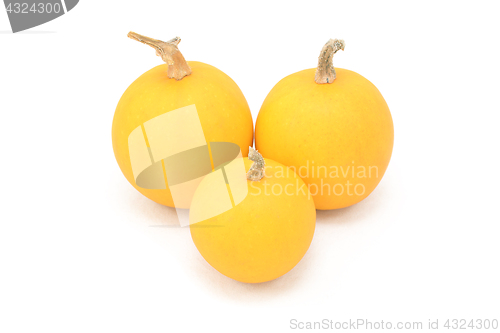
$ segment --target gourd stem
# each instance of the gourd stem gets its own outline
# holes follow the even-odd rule
[[[264,170],[265,172],[265,161],[262,156],[258,151],[251,147],[250,146],[248,158],[252,161],[254,162],[247,173],[247,179],[251,181],[260,181],[265,175]]]
[[[177,46],[181,40],[178,36],[166,42],[147,37],[130,31],[127,36],[130,38],[152,47],[156,49],[156,55],[160,56],[168,65],[167,76],[174,79],[179,80],[186,76],[190,75],[192,71],[182,54],[179,50]]]
[[[335,70],[333,66],[333,56],[336,52],[340,50],[344,50],[345,44],[344,40],[334,39],[330,39],[324,46],[322,49],[318,60],[318,64],[315,76],[315,82],[319,84],[329,84],[333,82],[336,78],[336,74]]]

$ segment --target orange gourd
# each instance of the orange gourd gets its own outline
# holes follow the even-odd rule
[[[243,160],[247,174],[247,179],[243,179],[243,190],[231,184],[237,183],[236,177],[244,177],[245,173],[238,175],[230,170],[236,170],[230,165],[225,167],[229,180],[228,188],[232,194],[233,207],[219,214],[213,213],[223,196],[213,201],[214,189],[218,187],[218,183],[224,183],[222,176],[217,177],[215,173],[204,178],[195,192],[190,211],[190,227],[192,238],[197,248],[208,263],[221,273],[240,282],[257,283],[276,279],[291,270],[302,258],[310,246],[314,234],[316,213],[313,200],[304,182],[290,168],[266,158],[264,171],[264,161],[258,152],[252,149],[248,157]],[[221,193],[227,194],[222,186]],[[212,216],[207,219],[202,216]],[[239,161],[231,162],[236,165]],[[244,196],[239,194],[246,192]],[[233,177],[228,176],[232,173]]]
[[[347,207],[363,200],[375,189],[387,169],[392,153],[394,134],[392,117],[386,102],[377,88],[363,76],[347,69],[333,68],[332,59],[336,51],[344,49],[344,42],[340,40],[331,40],[322,48],[317,69],[307,69],[288,76],[281,80],[270,92],[263,103],[256,122],[256,148],[265,156],[293,168],[307,182],[317,208],[323,210]]]
[[[138,185],[133,171],[129,143],[129,137],[134,130],[140,130],[148,121],[179,109],[194,105],[203,131],[204,139],[207,143],[214,142],[230,142],[239,146],[243,156],[247,156],[249,147],[253,142],[253,124],[251,114],[246,100],[236,83],[228,76],[217,68],[201,62],[186,61],[178,49],[179,37],[167,42],[163,42],[131,32],[128,36],[133,39],[153,47],[166,63],[153,68],[142,75],[131,84],[121,98],[117,106],[113,120],[112,131],[113,148],[118,165],[128,181],[141,193],[155,202],[169,206],[174,207],[174,203],[168,182],[161,173],[164,162],[157,162],[160,174],[155,181],[161,185],[156,188],[147,188]],[[146,137],[147,150],[151,148]],[[147,128],[145,134],[147,138]]]

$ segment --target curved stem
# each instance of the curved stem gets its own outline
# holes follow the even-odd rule
[[[258,151],[251,147],[250,148],[248,158],[252,161],[254,162],[247,173],[247,179],[251,181],[258,181],[262,179],[265,175],[264,171],[265,169],[265,161],[262,156]]]
[[[168,65],[168,70],[167,74],[169,78],[173,78],[180,81],[184,76],[190,75],[192,71],[177,46],[181,40],[178,36],[166,42],[147,37],[130,31],[127,36],[130,38],[152,47],[156,49],[156,54],[162,58]]]
[[[324,46],[321,51],[318,61],[318,64],[315,77],[315,82],[319,84],[331,83],[335,80],[336,76],[335,70],[333,66],[333,56],[336,52],[340,50],[344,50],[345,44],[343,40],[334,39],[330,39]]]

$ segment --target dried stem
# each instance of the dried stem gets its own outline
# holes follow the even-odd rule
[[[318,64],[315,77],[315,82],[319,84],[331,83],[335,80],[336,76],[335,70],[333,66],[333,56],[336,52],[340,50],[344,50],[345,44],[343,40],[334,39],[330,39],[324,46],[321,51],[318,61]]]
[[[254,162],[247,173],[247,179],[253,181],[258,181],[262,179],[265,175],[264,173],[265,167],[265,161],[262,156],[258,151],[251,147],[250,148],[250,149],[248,157],[250,160]]]
[[[168,65],[168,70],[167,74],[169,78],[173,78],[180,81],[183,77],[190,75],[192,71],[177,46],[181,40],[178,36],[166,42],[150,38],[130,31],[127,36],[130,38],[150,46],[156,49],[156,54],[162,58]]]

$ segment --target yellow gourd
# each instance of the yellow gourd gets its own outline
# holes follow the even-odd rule
[[[112,130],[113,151],[120,168],[127,179],[139,192],[157,203],[173,207],[174,203],[168,184],[165,189],[149,188],[144,188],[137,185],[132,168],[128,142],[130,134],[150,120],[171,111],[194,105],[197,111],[206,142],[229,142],[237,144],[240,148],[243,156],[247,156],[249,147],[253,142],[253,124],[251,114],[246,100],[236,83],[226,74],[214,67],[204,63],[191,61],[187,62],[177,48],[180,38],[175,38],[167,42],[153,39],[131,32],[129,37],[155,48],[159,56],[167,63],[153,68],[142,75],[131,84],[121,98],[117,106],[113,121]]]
[[[308,185],[318,210],[335,209],[350,206],[364,199],[375,189],[385,172],[392,154],[394,132],[392,119],[388,106],[378,89],[369,81],[362,76],[352,71],[338,68],[334,69],[332,63],[333,54],[344,49],[344,42],[340,40],[330,40],[322,49],[319,59],[318,68],[304,70],[286,77],[276,84],[265,99],[257,118],[256,127],[256,148],[266,157],[282,163],[295,169]]]
[[[262,172],[264,161],[258,152],[251,150],[248,158],[243,158],[248,179],[245,186],[249,188],[246,197],[232,208],[216,216],[200,221],[199,216],[207,215],[212,207],[206,204],[217,186],[217,177],[205,177],[197,189],[192,202],[190,212],[190,228],[193,241],[203,257],[219,272],[240,282],[255,283],[273,280],[285,274],[299,262],[309,247],[314,234],[316,213],[313,201],[304,182],[291,170],[285,166],[269,159],[265,161],[266,166],[265,173]],[[252,159],[255,163],[252,168]]]

